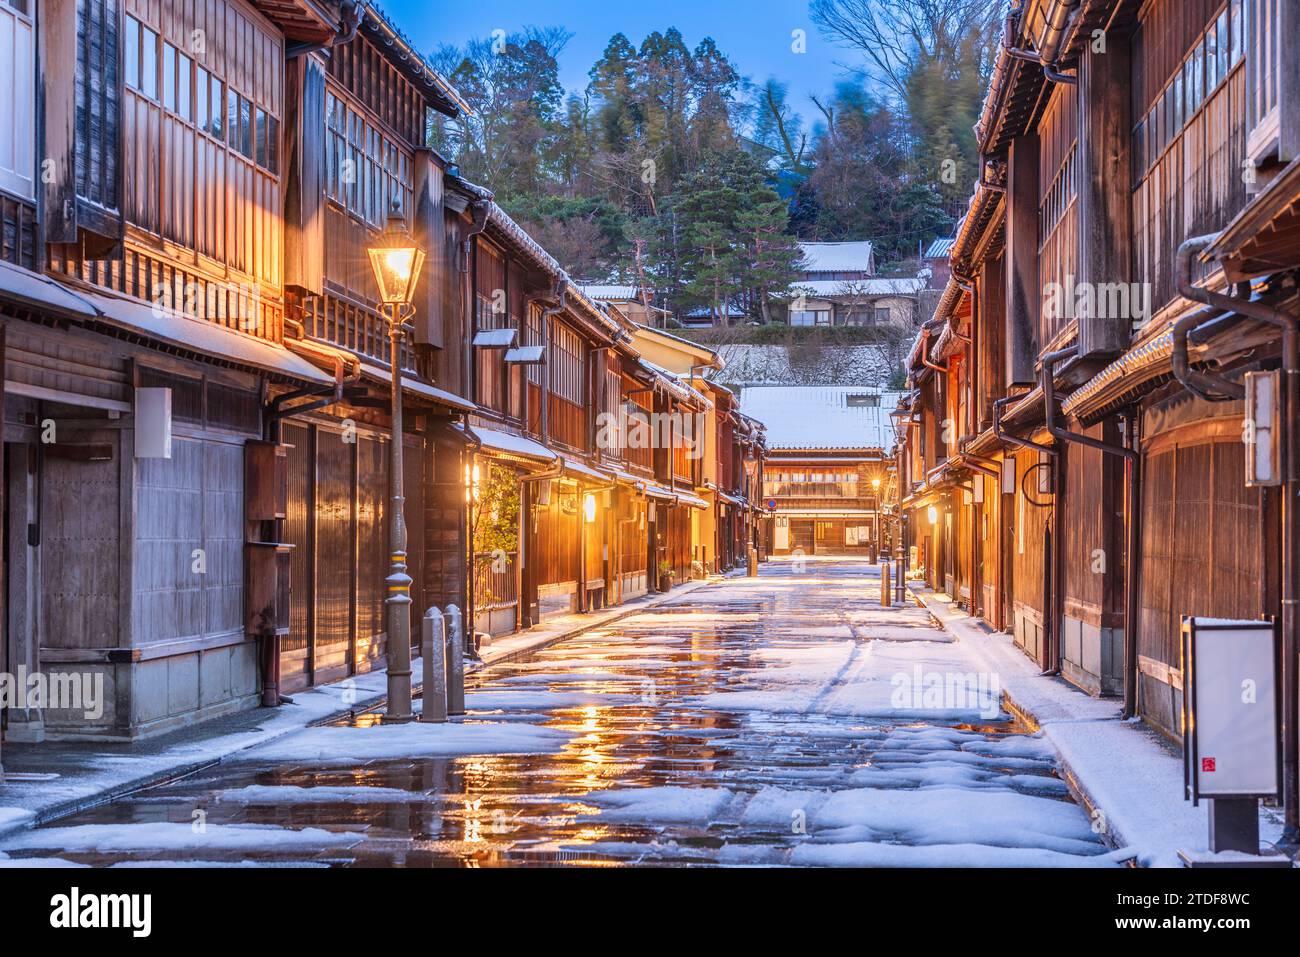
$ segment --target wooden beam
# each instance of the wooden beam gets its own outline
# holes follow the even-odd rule
[[[1031,385],[1035,381],[1041,296],[1038,262],[1039,138],[1035,132],[1016,139],[1009,148],[1008,161],[1006,267],[1006,385]]]
[[[37,172],[43,185],[43,218],[44,240],[49,243],[75,243],[77,239],[76,141],[76,65],[78,61],[78,16],[76,0],[46,0],[40,8],[40,105],[44,144],[41,151],[42,162]]]
[[[1079,98],[1078,179],[1078,281],[1094,290],[1094,303],[1100,305],[1106,298],[1096,293],[1114,284],[1129,283],[1132,271],[1131,158],[1130,76],[1131,48],[1127,38],[1108,34],[1105,52],[1098,53],[1088,49],[1081,57],[1077,93]],[[1080,315],[1078,323],[1079,357],[1117,355],[1129,344],[1135,316]],[[1105,311],[1094,307],[1092,313]]]
[[[295,288],[305,295],[322,295],[324,291],[325,206],[324,195],[326,186],[324,162],[326,153],[325,72],[323,63],[316,54],[294,58],[286,64],[285,144],[285,191],[284,264],[285,286]]]

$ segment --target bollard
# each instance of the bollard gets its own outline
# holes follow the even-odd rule
[[[448,606],[446,615],[448,633],[446,675],[447,712],[449,716],[465,715],[464,666],[464,643],[465,637],[463,617],[459,608],[454,604]]]
[[[757,548],[751,546],[748,551],[748,566],[747,571],[748,577],[757,577],[758,573],[758,552]]]
[[[907,600],[906,579],[906,568],[905,559],[900,556],[896,561],[896,597],[899,604],[905,604]]]
[[[891,565],[887,562],[881,564],[881,604],[885,607],[892,607],[892,598]]]
[[[447,721],[447,653],[446,620],[437,606],[428,609],[422,623],[422,644],[421,649],[423,669],[423,722],[440,723]]]

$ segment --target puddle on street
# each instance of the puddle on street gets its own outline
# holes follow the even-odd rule
[[[860,563],[819,565],[816,586],[798,589],[786,566],[766,567],[751,599],[732,594],[732,583],[698,590],[677,604],[622,621],[469,677],[469,723],[522,721],[573,735],[558,753],[377,760],[347,768],[229,762],[58,822],[57,829],[90,825],[158,825],[172,836],[128,845],[87,841],[77,846],[9,849],[10,856],[56,857],[96,865],[190,861],[318,866],[679,865],[782,861],[791,849],[820,837],[816,812],[800,827],[799,810],[757,814],[755,799],[815,793],[819,798],[852,789],[916,790],[935,785],[969,787],[972,796],[1015,793],[1066,806],[1070,800],[1049,756],[1014,742],[1033,743],[1013,721],[882,721],[847,715],[791,712],[781,707],[719,707],[700,700],[721,693],[768,690],[767,673],[832,640],[799,633],[843,624],[843,611],[881,611],[864,596]],[[270,827],[265,844],[233,846],[205,842],[202,829],[219,825]],[[343,843],[277,840],[283,829],[308,828],[359,835]],[[1070,852],[1085,856],[1105,851],[1098,838],[1069,841]],[[909,832],[884,833],[878,824],[869,840],[908,844]],[[646,787],[664,800],[627,804],[624,797]],[[924,611],[909,607],[898,625],[925,623]],[[177,840],[177,824],[199,833]],[[374,723],[375,715],[359,715],[356,724]],[[870,624],[857,627],[870,639]]]

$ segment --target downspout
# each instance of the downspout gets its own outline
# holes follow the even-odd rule
[[[932,334],[931,329],[925,328],[922,334],[922,345],[920,357],[924,366],[934,371],[946,374],[949,371],[947,366],[935,363],[929,359],[929,345]]]
[[[1050,434],[1059,441],[1077,444],[1109,454],[1121,456],[1125,460],[1127,526],[1126,533],[1125,597],[1124,674],[1124,718],[1132,718],[1136,713],[1137,651],[1137,636],[1136,632],[1139,577],[1137,549],[1140,500],[1140,456],[1135,442],[1130,441],[1128,445],[1118,446],[1070,431],[1056,422],[1055,366],[1057,362],[1077,355],[1078,345],[1044,355],[1042,361],[1041,379],[1044,395],[1046,426]],[[1059,481],[1064,489],[1064,476]]]
[[[1056,448],[1031,441],[1015,435],[1004,430],[1001,423],[1002,412],[1006,404],[1021,397],[1015,396],[1008,396],[994,401],[993,430],[996,438],[1003,443],[1016,447],[1030,449],[1043,453],[1055,458],[1059,452]]]
[[[474,642],[476,631],[476,605],[475,584],[477,555],[474,540],[474,526],[473,517],[475,502],[472,492],[472,483],[467,488],[465,511],[465,539],[468,558],[467,563],[465,592],[466,600],[465,627],[466,625],[465,647],[477,651]],[[471,449],[468,460],[470,471],[468,478],[472,481],[473,460],[481,451],[483,442],[471,429],[468,412],[463,418],[464,435],[467,441],[465,445]]]
[[[364,5],[356,0],[346,0],[341,4],[340,21],[336,28],[336,34],[327,41],[315,43],[298,43],[287,46],[285,50],[285,59],[289,60],[349,43],[356,37],[364,15]]]
[[[1058,71],[1055,61],[1055,56],[1059,51],[1059,45],[1070,12],[1078,1],[1067,4],[1061,3],[1053,8],[1053,13],[1059,24],[1054,35],[1052,25],[1049,21],[1043,50],[1035,51],[1011,46],[1010,37],[1015,34],[1011,22],[1018,20],[1020,11],[1015,9],[1008,13],[1003,38],[1002,46],[1005,52],[1012,57],[1039,65],[1043,70],[1045,77],[1055,83],[1077,85],[1078,77]],[[1050,47],[1046,45],[1046,41],[1054,36],[1054,41]]]
[[[1297,694],[1298,638],[1300,627],[1300,593],[1295,577],[1300,568],[1300,436],[1296,428],[1300,415],[1300,339],[1296,318],[1268,304],[1246,299],[1240,300],[1196,286],[1190,282],[1191,255],[1206,249],[1218,236],[1208,235],[1189,239],[1178,250],[1178,292],[1184,297],[1227,312],[1231,311],[1281,329],[1282,339],[1282,365],[1285,393],[1283,409],[1285,474],[1282,501],[1282,650],[1283,796],[1285,825],[1283,839],[1288,844],[1300,843],[1300,783],[1297,779],[1297,751],[1300,741],[1297,731],[1297,713],[1300,708],[1300,698]]]
[[[1206,307],[1195,311],[1177,321],[1172,328],[1173,351],[1171,356],[1172,370],[1175,377],[1186,389],[1205,401],[1217,402],[1245,399],[1245,386],[1210,372],[1193,369],[1190,362],[1188,341],[1190,332],[1203,324],[1224,315],[1222,310]]]
[[[1245,398],[1245,387],[1219,375],[1192,369],[1188,352],[1188,337],[1195,328],[1230,311],[1235,311],[1238,304],[1250,301],[1248,292],[1239,299],[1229,299],[1234,305],[1228,310],[1210,304],[1180,319],[1172,328],[1173,346],[1172,362],[1174,375],[1185,388],[1207,401],[1241,400]],[[1176,282],[1179,293],[1190,301],[1205,302],[1201,297],[1202,290],[1195,286],[1192,275],[1193,257],[1212,237],[1199,237],[1187,241],[1180,246],[1176,256]]]

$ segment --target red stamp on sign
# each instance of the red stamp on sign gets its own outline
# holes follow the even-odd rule
[[[1207,773],[1211,773],[1216,771],[1216,758],[1211,757],[1201,759],[1201,771]]]

